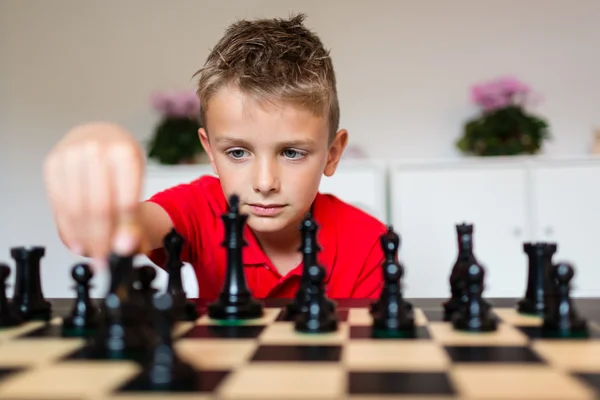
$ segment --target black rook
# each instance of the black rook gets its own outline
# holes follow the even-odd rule
[[[51,318],[52,310],[51,304],[45,300],[42,290],[40,275],[40,263],[45,254],[45,247],[16,247],[11,249],[11,255],[16,263],[16,270],[15,289],[13,297],[13,301],[16,307],[18,307],[26,320],[48,320]]]

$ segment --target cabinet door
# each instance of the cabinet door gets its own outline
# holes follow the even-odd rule
[[[600,166],[597,162],[593,163],[582,162],[569,164],[563,162],[555,164],[537,165],[532,169],[533,207],[535,233],[537,240],[554,241],[559,245],[553,261],[562,260],[572,262],[576,270],[572,291],[573,296],[600,296],[600,259],[598,249],[600,242]]]
[[[345,202],[349,203],[373,216],[383,222],[388,222],[386,195],[387,194],[386,181],[386,169],[385,164],[376,162],[344,161],[340,165],[335,173],[332,177],[323,177],[319,189],[320,192],[333,194]]]
[[[522,241],[528,240],[530,232],[526,210],[527,182],[525,169],[519,165],[478,164],[452,165],[444,167],[420,167],[416,169],[395,168],[391,174],[391,209],[394,226],[403,239],[399,255],[405,266],[405,292],[407,297],[448,297],[450,292],[448,279],[457,255],[458,245],[455,225],[463,222],[472,223],[474,227],[474,253],[486,270],[484,297],[521,297],[526,287],[527,261],[522,249]]]

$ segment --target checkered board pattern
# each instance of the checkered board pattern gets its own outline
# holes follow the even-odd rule
[[[568,400],[600,398],[600,330],[593,324],[590,338],[562,340],[540,338],[538,328],[541,322],[540,318],[521,316],[511,308],[495,308],[494,313],[501,323],[494,333],[463,333],[455,331],[449,323],[442,320],[441,309],[416,309],[417,337],[405,339],[375,339],[371,337],[371,318],[367,307],[338,307],[339,329],[336,333],[308,335],[294,332],[293,323],[282,320],[282,308],[265,308],[264,317],[235,326],[219,325],[203,314],[197,321],[179,323],[174,333],[179,354],[199,371],[196,387],[181,387],[164,394],[149,390],[136,363],[116,360],[86,360],[79,357],[84,340],[60,337],[60,318],[54,318],[50,323],[32,322],[20,327],[0,330],[0,399],[25,399],[268,399],[521,399]]]

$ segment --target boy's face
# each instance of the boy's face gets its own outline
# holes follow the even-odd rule
[[[338,132],[333,142],[329,143],[328,127],[326,118],[315,116],[308,111],[290,104],[260,102],[250,99],[234,88],[223,88],[211,99],[207,111],[207,127],[199,131],[200,139],[208,154],[214,170],[219,177],[226,197],[236,193],[240,198],[240,211],[248,215],[247,223],[257,233],[279,232],[287,228],[298,229],[299,222],[310,208],[317,192],[322,175],[330,176],[334,173],[347,141],[347,133],[344,129]]]

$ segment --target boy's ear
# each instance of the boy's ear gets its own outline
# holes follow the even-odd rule
[[[348,139],[348,133],[346,129],[342,129],[337,132],[335,137],[330,146],[329,150],[327,163],[324,170],[324,174],[329,177],[334,174],[340,160],[342,156],[343,152],[347,145]]]
[[[214,162],[214,158],[212,152],[212,151],[206,130],[202,127],[198,129],[198,135],[202,145],[208,156],[214,173],[218,176],[218,173]]]

